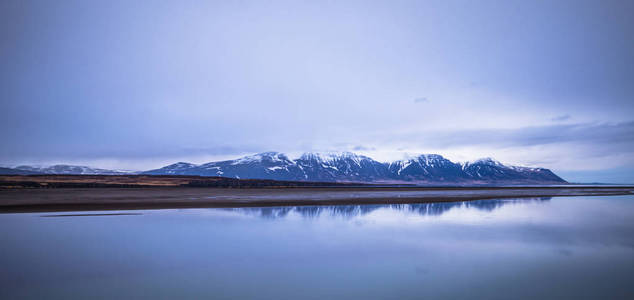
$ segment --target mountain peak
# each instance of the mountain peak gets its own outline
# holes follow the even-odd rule
[[[490,157],[484,157],[486,158],[481,158],[471,162],[466,163],[470,165],[480,164],[484,165],[501,166],[505,166],[505,165],[498,161]]]
[[[196,166],[196,165],[191,163],[185,162],[178,162],[171,165],[178,166],[176,165],[181,166]]]
[[[351,152],[343,151],[321,151],[319,152],[304,152],[303,155],[313,156],[328,157],[338,157],[355,156],[359,156],[356,154]]]
[[[284,154],[279,152],[273,151],[269,151],[265,152],[262,152],[254,155],[265,157],[274,157],[280,155],[284,155]]]
[[[422,157],[428,159],[445,159],[442,155],[438,154],[422,154],[417,157]]]
[[[167,167],[176,168],[188,168],[195,167],[198,165],[186,162],[178,162],[173,164],[172,164]]]
[[[432,161],[447,160],[442,155],[436,154],[419,154],[417,155],[406,155],[403,159],[395,161],[393,162],[403,162],[428,161]]]
[[[232,161],[232,165],[242,164],[249,163],[256,163],[264,161],[273,162],[292,162],[285,154],[278,152],[271,151],[267,152],[264,152],[252,155],[242,157]]]

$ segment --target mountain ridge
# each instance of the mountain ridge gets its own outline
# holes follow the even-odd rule
[[[95,168],[84,166],[75,165],[59,164],[49,166],[36,166],[22,165],[12,168],[13,170],[26,172],[27,175],[28,173],[35,174],[45,174],[68,175],[117,175],[134,174],[135,172],[128,171],[114,170]]]
[[[464,163],[455,163],[438,154],[423,154],[411,158],[389,162],[379,162],[369,157],[350,152],[332,153],[307,152],[295,159],[291,159],[285,154],[278,152],[264,152],[231,160],[213,162],[197,165],[189,164],[183,169],[183,163],[178,163],[140,173],[151,175],[187,175],[218,176],[238,178],[310,181],[354,182],[401,183],[508,183],[545,184],[568,183],[548,169],[505,165],[491,158],[486,158]]]
[[[140,174],[145,175],[182,175],[213,176],[243,179],[265,179],[291,181],[382,183],[447,184],[561,184],[567,182],[548,169],[505,165],[491,158],[484,158],[464,163],[453,162],[439,154],[424,154],[390,162],[379,162],[370,157],[350,152],[307,152],[292,160],[284,153],[270,151],[245,156],[231,160],[216,161],[200,164],[194,164],[186,162],[179,162],[156,169],[139,172],[122,171],[67,165],[56,165],[48,167],[20,166],[0,171],[0,173],[49,174],[112,175]]]

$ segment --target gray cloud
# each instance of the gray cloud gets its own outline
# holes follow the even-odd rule
[[[357,145],[352,148],[353,151],[373,151],[377,149],[374,147],[366,147],[368,146]]]
[[[551,121],[556,122],[564,121],[570,119],[571,117],[570,115],[566,114],[565,115],[561,115],[551,118]]]
[[[415,98],[414,101],[414,103],[422,103],[427,102],[430,100],[426,97],[418,97],[420,98]]]
[[[474,145],[484,145],[492,147],[520,147],[572,142],[596,145],[613,146],[614,151],[625,152],[634,151],[634,121],[613,124],[607,123],[596,123],[527,127],[515,129],[485,129],[421,132],[393,136],[388,139],[393,142],[407,140],[420,140],[422,145],[433,147],[444,148]]]

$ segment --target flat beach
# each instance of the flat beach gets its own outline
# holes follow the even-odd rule
[[[391,204],[447,202],[489,199],[579,196],[634,195],[634,186],[569,186],[521,187],[310,187],[288,188],[206,188],[172,187],[114,188],[46,188],[24,189],[0,189],[0,213],[60,211],[125,210],[142,209],[197,208],[270,206],[325,205]]]

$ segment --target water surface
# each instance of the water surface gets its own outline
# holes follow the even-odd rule
[[[294,299],[355,298],[378,299],[463,298],[497,299],[572,298],[634,298],[634,196],[612,196],[608,197],[576,197],[481,201],[408,205],[377,205],[164,210],[101,212],[6,214],[0,216],[0,298],[68,299],[73,298],[135,298]]]

